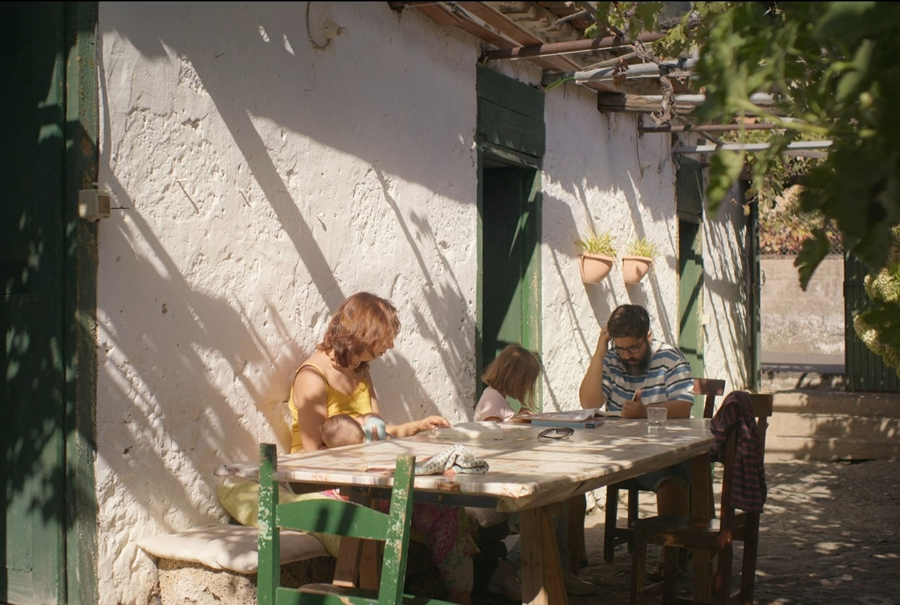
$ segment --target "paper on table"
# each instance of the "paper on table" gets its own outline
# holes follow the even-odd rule
[[[482,421],[476,422],[457,423],[448,428],[439,428],[431,430],[431,435],[437,439],[444,439],[460,441],[471,440],[503,440],[503,433],[502,429],[498,423],[493,421]]]
[[[551,412],[532,414],[522,414],[515,416],[512,420],[519,422],[528,422],[544,420],[546,421],[567,422],[584,422],[593,418],[605,416],[607,414],[598,408],[590,408],[580,410],[557,412]]]

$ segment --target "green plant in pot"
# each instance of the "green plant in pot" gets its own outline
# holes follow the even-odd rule
[[[608,232],[599,232],[593,227],[589,227],[585,236],[575,242],[582,252],[579,256],[579,261],[582,279],[583,283],[599,283],[608,275],[615,261],[616,252],[614,236]]]
[[[626,253],[622,258],[622,267],[623,277],[626,284],[634,284],[639,283],[652,267],[654,260],[659,254],[658,246],[653,242],[645,238],[631,240],[627,246]]]

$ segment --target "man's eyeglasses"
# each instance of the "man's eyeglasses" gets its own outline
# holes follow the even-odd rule
[[[538,434],[538,439],[566,439],[574,433],[574,429],[567,427],[555,427],[553,428],[549,428],[542,431]]]
[[[627,353],[633,356],[637,355],[647,340],[647,336],[645,336],[640,343],[630,346],[625,347],[613,346],[612,349],[617,355],[621,356]]]

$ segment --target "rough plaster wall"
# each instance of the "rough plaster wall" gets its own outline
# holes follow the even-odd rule
[[[733,201],[739,194],[735,192],[721,203],[717,212],[711,212],[707,204],[704,210],[704,220],[701,233],[703,250],[704,278],[703,314],[707,321],[703,328],[706,377],[726,380],[725,392],[749,388],[748,367],[751,341],[748,332],[748,301],[745,283],[747,278],[746,261],[746,220],[743,207]]]
[[[329,314],[348,294],[365,289],[389,298],[398,306],[404,327],[394,350],[372,368],[385,415],[397,421],[436,412],[461,421],[474,394],[474,304],[476,275],[475,69],[478,46],[457,31],[441,29],[415,11],[392,12],[387,3],[327,4],[335,21],[350,30],[323,51],[314,51],[307,38],[304,4],[151,4],[101,3],[102,186],[111,190],[122,210],[101,224],[98,299],[100,330],[97,487],[100,511],[100,592],[104,603],[144,603],[156,576],[151,560],[133,545],[140,536],[178,530],[224,516],[215,499],[213,470],[224,460],[254,457],[258,440],[287,438],[281,402],[287,398],[291,373],[321,336]]]
[[[141,536],[182,529],[223,515],[214,498],[214,468],[224,460],[254,456],[258,440],[286,441],[284,406],[292,371],[319,340],[330,312],[350,293],[367,289],[394,301],[404,326],[394,350],[372,368],[385,414],[397,421],[438,412],[455,421],[467,418],[474,394],[474,317],[476,272],[475,63],[480,49],[473,37],[437,26],[411,9],[396,15],[385,3],[314,3],[314,21],[323,7],[350,33],[318,52],[307,41],[305,4],[100,4],[102,125],[101,186],[110,189],[122,210],[100,225],[99,311],[101,352],[98,397],[98,480],[101,594],[104,603],[144,603],[156,576],[152,563],[133,544]],[[602,323],[617,304],[636,301],[650,308],[655,335],[673,343],[677,332],[676,221],[674,217],[674,170],[667,136],[638,136],[635,116],[599,114],[594,94],[568,85],[547,94],[542,263],[544,400],[548,410],[578,407],[577,390]],[[574,242],[588,220],[619,235],[621,246],[633,235],[652,237],[664,251],[653,273],[639,285],[626,287],[617,268],[602,285],[584,287],[579,278]],[[506,64],[499,68],[527,83],[538,83],[540,71],[527,65]]]
[[[580,407],[577,391],[596,345],[600,329],[616,306],[627,303],[644,305],[650,314],[654,337],[673,343],[677,342],[677,222],[675,218],[675,176],[668,136],[639,136],[636,116],[623,114],[602,114],[596,110],[596,95],[569,84],[546,94],[547,150],[544,162],[542,277],[543,320],[544,392],[544,409],[571,409]],[[624,285],[619,261],[603,283],[583,285],[580,276],[575,242],[590,223],[600,231],[610,230],[616,237],[620,256],[630,239],[646,237],[657,243],[661,253],[652,270],[638,285]]]
[[[843,290],[844,270],[843,258],[837,254],[825,258],[814,273],[806,291],[800,288],[798,271],[794,264],[796,256],[768,257],[760,259],[761,270],[764,277],[761,289],[761,348],[765,352],[830,355],[843,355],[845,345],[845,323]]]

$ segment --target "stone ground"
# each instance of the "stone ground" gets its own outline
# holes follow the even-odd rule
[[[757,567],[756,602],[762,605],[814,605],[827,604],[900,605],[900,461],[834,462],[767,462],[768,501],[761,522],[760,552]],[[598,510],[586,518],[586,538],[589,563],[578,575],[600,586],[598,596],[569,598],[570,605],[625,604],[629,603],[630,558],[624,545],[619,547],[613,564],[604,564],[602,556],[603,514]],[[510,601],[480,596],[474,605],[506,605]],[[653,511],[652,495],[642,497],[642,516]],[[740,568],[739,547],[735,560],[735,570]]]

